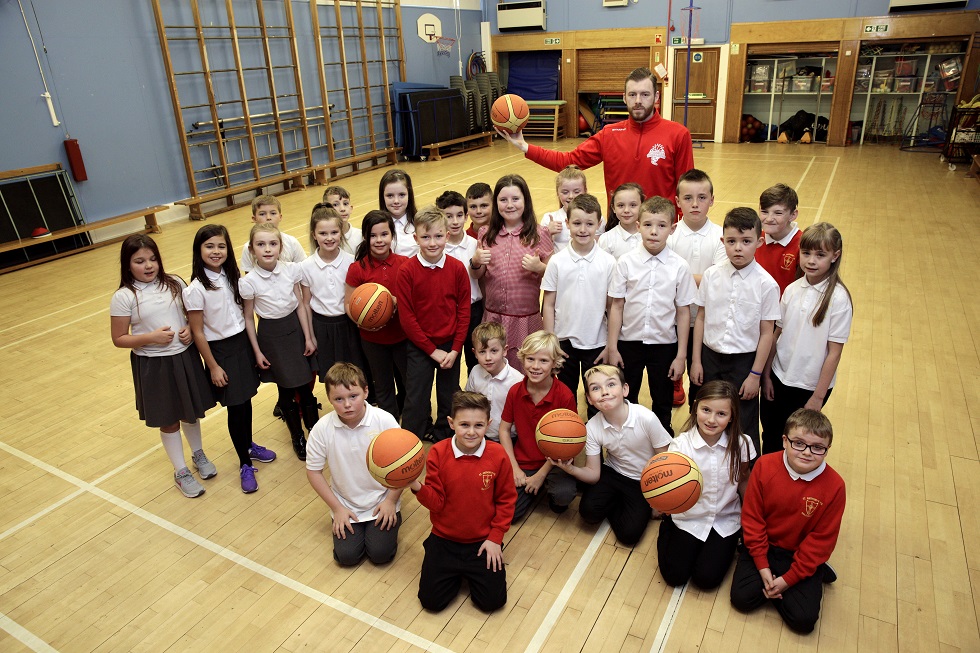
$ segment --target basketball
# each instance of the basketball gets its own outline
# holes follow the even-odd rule
[[[373,438],[367,450],[366,461],[369,472],[383,486],[394,489],[403,488],[411,484],[423,472],[425,461],[425,453],[422,442],[411,432],[400,428],[384,430]]]
[[[492,123],[501,129],[510,133],[516,133],[524,127],[529,118],[529,107],[522,97],[512,94],[505,94],[498,98],[492,105],[490,115]]]
[[[568,409],[556,409],[545,414],[541,419],[536,427],[535,436],[539,450],[546,456],[554,460],[566,460],[571,459],[578,455],[584,448],[586,440],[586,427],[583,421],[576,412]]]
[[[644,497],[653,508],[665,514],[678,514],[689,510],[700,498],[702,483],[702,475],[696,463],[686,455],[676,452],[663,452],[652,457],[643,470],[641,476],[641,488]]]
[[[357,287],[352,293],[349,310],[351,317],[360,327],[370,331],[375,331],[384,327],[392,317],[395,307],[394,296],[383,286],[376,283],[366,283]]]

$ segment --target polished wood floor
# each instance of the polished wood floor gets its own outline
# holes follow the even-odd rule
[[[109,343],[108,301],[118,284],[118,248],[114,245],[0,277],[0,293],[7,308],[0,316],[0,651],[75,651],[625,651],[980,651],[980,459],[980,302],[977,298],[980,185],[928,155],[901,152],[896,148],[708,144],[694,155],[715,182],[715,221],[735,205],[757,206],[759,191],[780,180],[799,189],[801,227],[818,220],[832,221],[845,235],[844,271],[857,311],[828,413],[838,434],[830,461],[847,479],[848,504],[839,545],[832,559],[841,579],[827,590],[817,632],[803,638],[786,630],[771,608],[746,616],[730,609],[727,584],[715,592],[670,590],[658,575],[655,523],[634,549],[618,546],[606,527],[586,527],[573,510],[559,517],[542,505],[507,535],[509,603],[490,617],[477,611],[464,594],[441,614],[423,613],[415,595],[428,517],[412,497],[404,499],[399,555],[392,564],[342,569],[331,558],[328,511],[308,486],[303,467],[292,455],[283,423],[271,417],[275,390],[264,386],[255,402],[255,440],[279,451],[279,461],[259,467],[259,493],[242,495],[222,410],[214,410],[204,421],[205,446],[220,470],[201,499],[187,500],[172,485],[170,468],[155,432],[141,424],[134,409],[127,353]],[[515,172],[527,176],[539,214],[555,207],[553,176],[499,142],[492,147],[439,162],[407,164],[420,205],[442,192]],[[158,238],[168,270],[188,277],[195,222],[168,223]],[[322,188],[283,195],[285,229],[305,241],[305,221]],[[352,192],[358,216],[376,206],[378,170],[341,181]],[[239,245],[251,225],[247,208],[211,218],[227,225]],[[601,172],[587,172],[593,191],[602,191]]]

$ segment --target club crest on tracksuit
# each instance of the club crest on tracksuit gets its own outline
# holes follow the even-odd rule
[[[666,158],[666,154],[664,148],[662,144],[654,144],[650,149],[646,156],[650,159],[652,164],[656,166],[658,163],[658,161]]]

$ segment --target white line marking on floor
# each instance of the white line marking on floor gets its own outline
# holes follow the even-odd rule
[[[40,653],[57,653],[57,649],[53,648],[41,639],[16,622],[11,619],[4,613],[0,613],[0,629],[2,629],[33,651]]]
[[[71,325],[108,312],[108,307],[68,322],[63,323],[55,327],[42,331],[33,334],[8,343],[0,347],[0,351],[6,349],[45,335]]]
[[[672,595],[655,637],[653,644],[651,648],[651,653],[661,653],[663,650],[668,639],[685,594],[687,589],[687,584],[673,588]]]
[[[56,310],[51,311],[45,314],[40,316],[15,325],[0,329],[0,334],[23,327],[37,321],[47,319],[62,312],[72,310],[84,304],[98,300],[105,300],[111,297],[112,293],[109,293],[78,302],[72,305]]]
[[[376,628],[413,646],[438,653],[452,653],[451,650],[384,621],[380,618],[348,605],[325,593],[305,585],[283,574],[232,551],[146,510],[48,464],[1,441],[1,449],[110,503],[169,532],[268,579],[359,621],[372,628]]]
[[[801,187],[814,162],[816,158],[815,156],[811,157],[810,161],[800,178],[795,187],[797,189]]]
[[[574,569],[564,585],[555,602],[546,615],[531,641],[525,649],[525,653],[538,653],[557,622],[568,601],[591,563],[610,528],[608,521],[603,521]]]
[[[840,160],[839,156],[835,162],[823,194],[816,214],[814,219],[814,223],[820,222],[822,213],[832,185]]]

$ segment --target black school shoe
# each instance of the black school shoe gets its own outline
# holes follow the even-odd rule
[[[836,572],[833,568],[829,563],[823,563],[822,567],[823,571],[823,575],[822,582],[825,584],[831,584],[835,582],[838,578]]]

